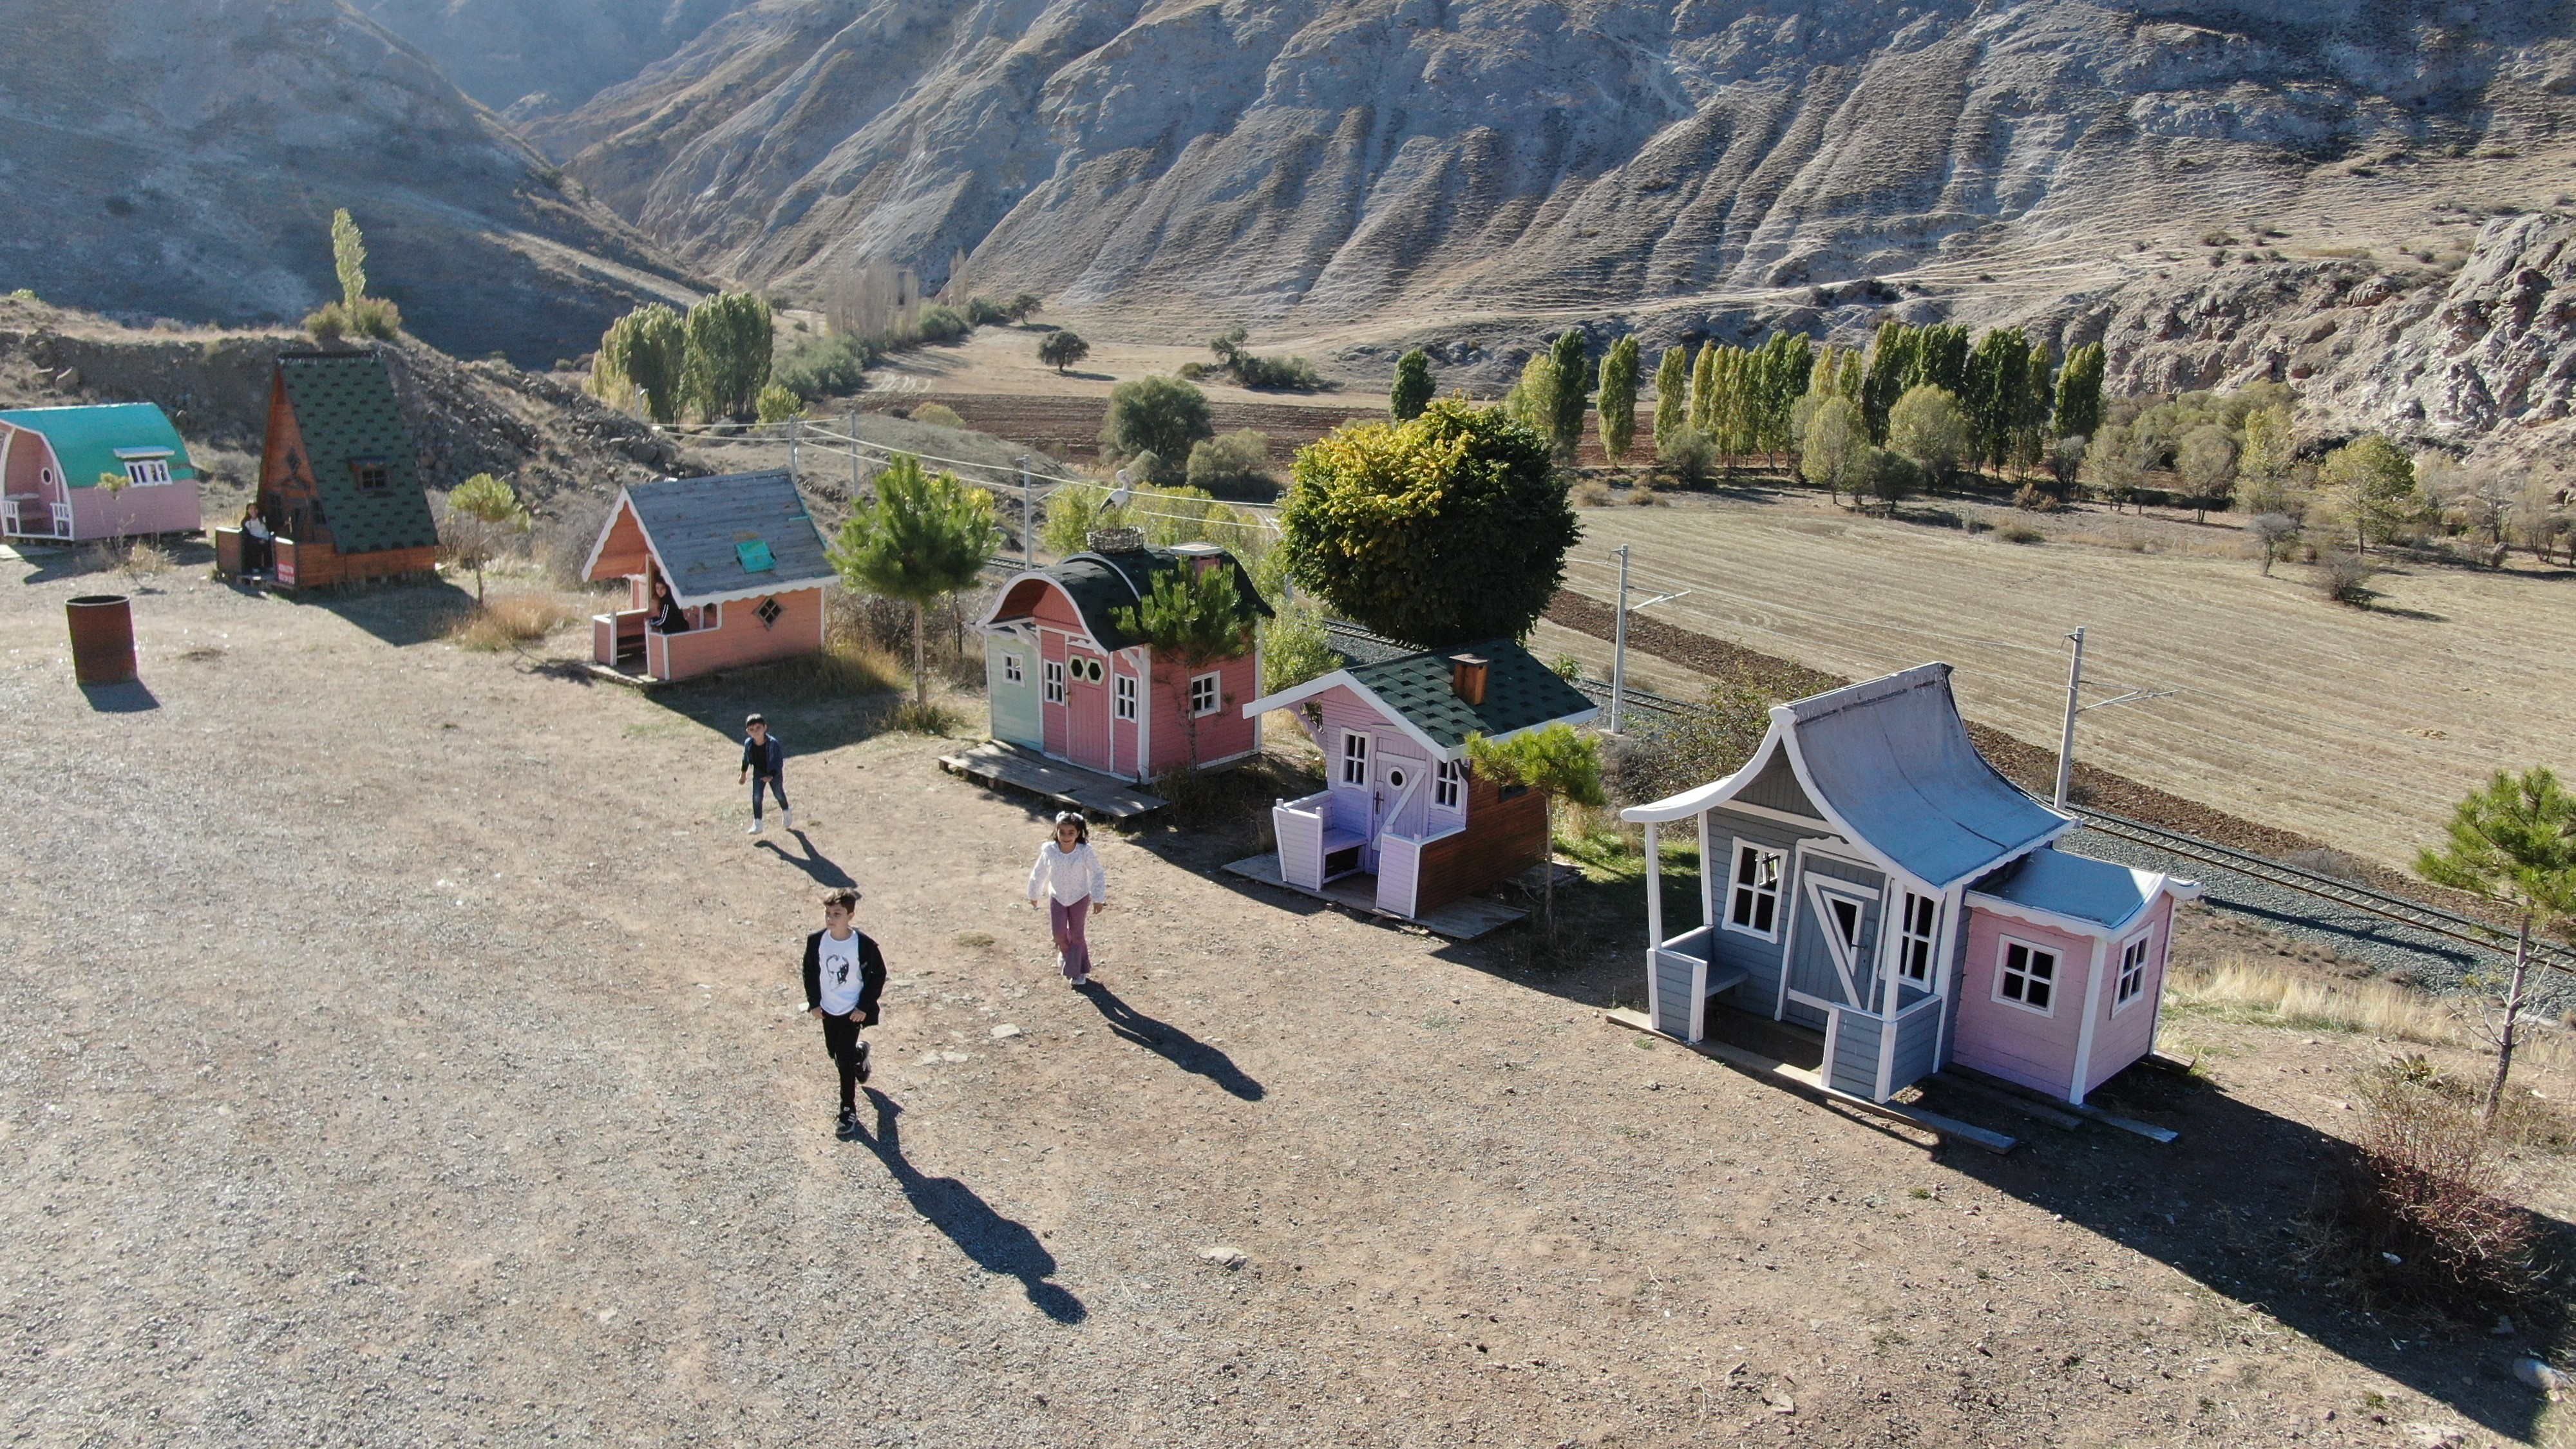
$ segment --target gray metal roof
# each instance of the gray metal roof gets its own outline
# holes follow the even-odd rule
[[[1967,735],[1950,686],[1951,665],[1931,663],[1782,705],[1816,795],[1868,845],[1927,883],[1943,888],[2049,840],[2073,824],[2011,784],[1981,756]]]
[[[2136,919],[2165,887],[2164,876],[2048,847],[2029,853],[1976,882],[1970,889],[1979,895],[2116,930]]]
[[[782,470],[684,479],[667,479],[626,488],[625,495],[670,578],[674,594],[685,606],[814,586],[837,577],[821,537],[789,475]],[[775,567],[762,571],[747,569],[736,545],[756,540],[767,545]]]

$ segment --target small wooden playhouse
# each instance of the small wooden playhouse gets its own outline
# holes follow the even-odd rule
[[[1082,768],[1130,781],[1147,782],[1180,765],[1217,766],[1247,758],[1260,750],[1260,723],[1231,707],[1258,692],[1258,648],[1187,671],[1156,668],[1150,647],[1118,623],[1119,612],[1138,605],[1163,571],[1228,569],[1246,606],[1263,618],[1272,613],[1237,559],[1213,543],[1148,548],[1128,530],[1094,535],[1095,548],[1048,567],[1022,572],[1003,586],[983,621],[993,738]]]
[[[256,510],[273,536],[266,569],[275,584],[292,589],[433,572],[439,551],[438,529],[423,487],[417,449],[400,411],[386,363],[374,351],[283,354],[275,365]],[[237,529],[218,530],[218,568],[230,575],[243,572],[247,558]]]
[[[594,661],[629,677],[657,684],[818,651],[825,643],[826,592],[838,579],[820,534],[787,472],[765,472],[665,480],[622,488],[585,565],[583,578],[594,583],[623,578],[629,586],[624,609],[594,617]],[[655,583],[666,582],[679,615],[676,622],[655,614]]]
[[[202,526],[199,481],[178,432],[159,407],[148,403],[53,407],[0,411],[0,534],[13,538],[69,542],[199,531]]]
[[[1834,1089],[1880,1102],[1953,1061],[2073,1104],[2153,1049],[2174,903],[2200,894],[2196,883],[2055,849],[2054,841],[2079,823],[2023,793],[1979,755],[1954,704],[1948,664],[1931,663],[1773,708],[1766,738],[1736,774],[1621,814],[1645,825],[1649,871],[1648,1013],[1659,1030],[1694,1043],[1716,1033],[1716,1013],[1732,1010],[1823,1032],[1821,1079]],[[1666,938],[1658,834],[1675,824],[1695,831],[1700,851],[1699,926]]]
[[[1599,713],[1590,700],[1518,645],[1498,638],[1455,650],[1430,650],[1350,666],[1242,706],[1247,718],[1275,709],[1291,710],[1325,757],[1326,789],[1273,807],[1281,881],[1312,893],[1348,876],[1374,877],[1374,910],[1412,920],[1510,877],[1547,858],[1546,801],[1533,791],[1503,787],[1473,771],[1464,745],[1472,734],[1498,740],[1556,723],[1583,724]]]

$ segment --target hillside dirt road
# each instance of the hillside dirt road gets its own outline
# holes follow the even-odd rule
[[[1184,832],[1102,835],[1114,905],[1097,930],[1102,992],[1067,992],[1020,897],[1040,812],[938,772],[939,742],[877,732],[884,696],[775,709],[803,835],[746,839],[731,735],[763,675],[649,699],[557,667],[588,635],[528,654],[466,654],[433,636],[461,596],[443,584],[292,603],[173,573],[138,598],[142,683],[83,694],[66,669],[62,601],[101,584],[54,559],[0,563],[0,755],[15,785],[0,950],[0,1414],[13,1444],[1460,1445],[2418,1443],[2538,1434],[2542,1407],[2503,1367],[2534,1346],[2461,1325],[2370,1319],[2293,1281],[2283,1247],[2349,1129],[2350,1070],[2381,1055],[2371,1043],[2195,1022],[2209,1076],[2125,1083],[2111,1100],[2183,1131],[2176,1145],[1991,1116],[2030,1140],[2010,1157],[1940,1150],[1603,1023],[1597,1009],[1633,987],[1628,946],[1609,939],[1587,970],[1527,969],[1515,935],[1463,949],[1226,883],[1223,842]],[[793,973],[818,886],[850,878],[894,969],[859,1143],[832,1139],[829,1071]],[[2561,1167],[2534,1200],[2570,1212]]]

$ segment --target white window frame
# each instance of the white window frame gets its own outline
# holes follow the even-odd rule
[[[1121,673],[1113,677],[1113,717],[1121,721],[1134,722],[1139,718],[1138,693],[1138,681],[1135,676]]]
[[[1435,763],[1434,807],[1452,811],[1463,810],[1464,788],[1466,773],[1466,762],[1459,760],[1440,760]]]
[[[1782,938],[1782,913],[1788,864],[1788,850],[1734,836],[1731,841],[1726,910],[1721,923],[1723,929],[1775,943]],[[1749,893],[1756,901],[1767,894],[1771,902],[1771,924],[1767,931],[1748,924],[1737,924],[1736,906],[1740,893]],[[1767,891],[1757,884],[1748,884],[1742,878],[1747,851],[1772,860],[1772,878]]]
[[[1066,661],[1048,660],[1043,663],[1044,703],[1060,705],[1066,703],[1068,698],[1067,670]]]
[[[2043,1017],[2052,1017],[2064,983],[2061,975],[2066,954],[2057,948],[2010,936],[2002,936],[1998,943],[1991,997],[1997,1004]],[[2052,964],[2046,977],[2035,977],[2025,969],[2019,973],[2025,983],[2024,998],[2009,997],[2004,990],[2011,952],[2017,947],[2032,955],[2046,955]],[[2028,982],[2035,979],[2047,987],[2048,1004],[2044,1006],[2032,1006],[2026,999]]]
[[[1365,788],[1369,785],[1373,750],[1371,737],[1366,731],[1346,730],[1342,731],[1342,746],[1339,757],[1341,768],[1335,784],[1343,788]]]
[[[1024,686],[1026,682],[1023,668],[1016,652],[1006,650],[1001,655],[1003,682],[1017,686]]]
[[[1207,717],[1218,713],[1222,710],[1223,697],[1221,671],[1211,671],[1191,677],[1188,683],[1188,707],[1192,718]],[[1205,687],[1206,703],[1201,704],[1202,685]]]
[[[723,607],[721,601],[700,606],[698,611],[699,621],[694,627],[694,631],[718,630],[722,628]]]
[[[2152,926],[2120,944],[2117,970],[2115,974],[2115,999],[2110,1015],[2116,1016],[2146,994],[2145,987],[2151,964],[2154,932]],[[2135,957],[2134,976],[2131,969],[2132,953]]]
[[[137,487],[164,486],[173,482],[168,462],[163,459],[140,459],[126,461],[123,466],[129,485]]]
[[[1930,991],[1938,973],[1937,947],[1940,919],[1940,899],[1908,890],[1902,893],[1902,912],[1896,962],[1896,978]],[[1917,930],[1918,905],[1923,919],[1922,929]],[[1919,959],[1920,971],[1915,970]]]

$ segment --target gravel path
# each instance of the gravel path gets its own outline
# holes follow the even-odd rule
[[[1039,812],[938,773],[935,742],[872,733],[867,701],[775,709],[805,836],[746,841],[729,736],[759,681],[649,698],[429,638],[451,595],[416,588],[294,604],[175,575],[137,602],[145,684],[85,700],[66,677],[60,601],[98,582],[13,563],[0,602],[0,763],[15,784],[0,935],[0,1411],[11,1444],[1450,1445],[1880,1444],[2392,1441],[2357,1406],[2383,1394],[2394,1417],[2526,1433],[2534,1404],[2498,1371],[2503,1341],[2414,1341],[2283,1289],[2269,1228],[2299,1211],[2333,1152],[2343,1048],[2270,1034],[2244,1084],[2122,1100],[2185,1134],[2177,1146],[1998,1122],[2033,1139],[2012,1157],[1949,1155],[1606,1025],[1566,981],[1224,881],[1104,833],[1115,903],[1096,934],[1106,992],[1086,999],[1052,983],[1042,925],[1017,903]],[[828,1070],[792,975],[817,883],[852,877],[894,969],[862,1143],[832,1140]]]

